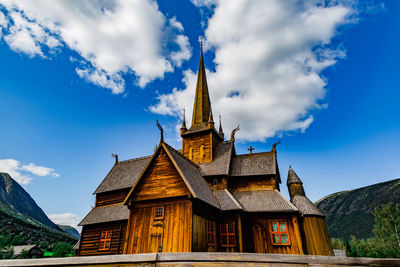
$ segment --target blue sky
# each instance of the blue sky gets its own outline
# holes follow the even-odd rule
[[[181,145],[176,130],[180,122],[180,109],[185,108],[191,113],[195,81],[199,58],[199,37],[205,39],[205,58],[214,117],[221,115],[226,137],[237,124],[241,125],[236,146],[239,153],[246,153],[251,144],[258,152],[270,150],[272,143],[281,140],[278,150],[278,161],[282,178],[282,192],[287,195],[285,182],[289,164],[304,181],[307,195],[313,202],[330,193],[351,189],[399,177],[400,124],[399,119],[400,19],[398,15],[400,5],[399,1],[375,1],[367,2],[339,1],[323,4],[319,1],[305,3],[290,1],[252,1],[248,2],[216,1],[101,1],[95,4],[83,4],[79,1],[22,1],[0,0],[0,118],[2,129],[0,136],[0,171],[8,171],[17,179],[51,218],[58,222],[75,224],[94,206],[93,192],[115,162],[110,153],[117,153],[122,160],[151,154],[159,140],[159,132],[155,125],[156,118],[166,128],[166,141],[177,148]]]

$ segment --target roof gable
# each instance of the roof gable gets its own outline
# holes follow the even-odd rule
[[[166,152],[162,147],[157,153],[155,157],[151,162],[141,177],[132,193],[131,198],[135,201],[158,199],[173,197],[189,196],[192,194],[181,175]]]
[[[215,207],[219,208],[218,203],[213,195],[211,190],[208,185],[204,179],[201,175],[197,165],[196,165],[187,159],[177,151],[167,144],[162,141],[149,161],[134,185],[128,194],[124,201],[124,205],[131,198],[140,181],[145,174],[149,169],[154,161],[156,157],[162,149],[166,154],[181,177],[186,186],[190,193],[194,198],[198,198],[203,201]]]

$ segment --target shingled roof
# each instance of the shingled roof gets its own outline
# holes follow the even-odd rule
[[[129,211],[128,207],[122,204],[107,206],[100,207],[96,207],[91,210],[86,216],[78,225],[81,226],[99,223],[100,223],[123,220],[127,220],[129,216]]]
[[[325,217],[325,215],[309,200],[306,196],[300,195],[296,195],[291,198],[291,202],[298,208],[300,213],[304,215],[309,215]]]
[[[213,190],[213,192],[215,196],[218,201],[220,206],[220,210],[226,211],[229,210],[243,210],[243,208],[240,204],[234,197],[227,189],[223,189],[225,190]]]
[[[95,191],[94,194],[126,188],[130,188],[134,185],[151,157],[150,155],[145,157],[137,158],[120,162],[114,165],[113,167],[102,182]]]
[[[229,175],[229,171],[232,155],[233,146],[231,143],[227,142],[222,142],[217,146],[214,157],[213,161],[208,163],[203,163],[199,164],[200,170],[202,175],[204,176],[225,175]]]
[[[275,190],[263,190],[261,191],[243,191],[233,192],[234,196],[246,212],[295,212],[299,210],[283,196],[279,191]]]
[[[240,155],[233,157],[231,164],[231,171],[230,176],[245,176],[266,175],[277,174],[277,171],[274,152],[265,152],[263,153],[255,153],[251,155],[250,154]]]
[[[291,167],[291,165],[289,168],[287,181],[287,185],[295,183],[298,183],[303,184],[299,177],[298,176],[295,172]]]

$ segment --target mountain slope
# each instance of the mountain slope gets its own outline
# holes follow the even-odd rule
[[[41,209],[23,188],[7,174],[0,172],[0,249],[12,245],[22,245],[33,244],[38,245],[43,249],[52,249],[56,243],[61,242],[75,244],[78,238],[68,233],[64,232],[49,219]]]
[[[38,221],[56,230],[62,231],[59,227],[50,220],[43,211],[36,203],[26,191],[14,180],[6,173],[0,173],[0,201],[12,208],[16,213],[21,213]]]
[[[79,233],[74,227],[67,225],[56,225],[58,226],[65,232],[73,236],[74,236],[79,239],[80,238],[80,234]]]
[[[374,236],[372,231],[374,222],[373,217],[373,212],[376,207],[390,202],[399,203],[400,201],[400,179],[393,180],[368,186],[353,190],[340,192],[329,195],[316,202],[317,207],[325,214],[329,233],[332,238],[342,238],[347,239],[353,235],[359,238],[366,238]]]

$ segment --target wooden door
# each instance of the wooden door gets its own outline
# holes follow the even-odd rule
[[[149,248],[148,252],[151,253],[163,252],[162,251],[164,228],[164,222],[162,221],[154,221],[154,222],[151,227],[150,232],[150,239]]]
[[[262,227],[263,226],[258,225],[254,225],[252,228],[253,236],[254,248],[254,252],[257,253],[267,253],[267,244],[266,239],[265,232]]]

